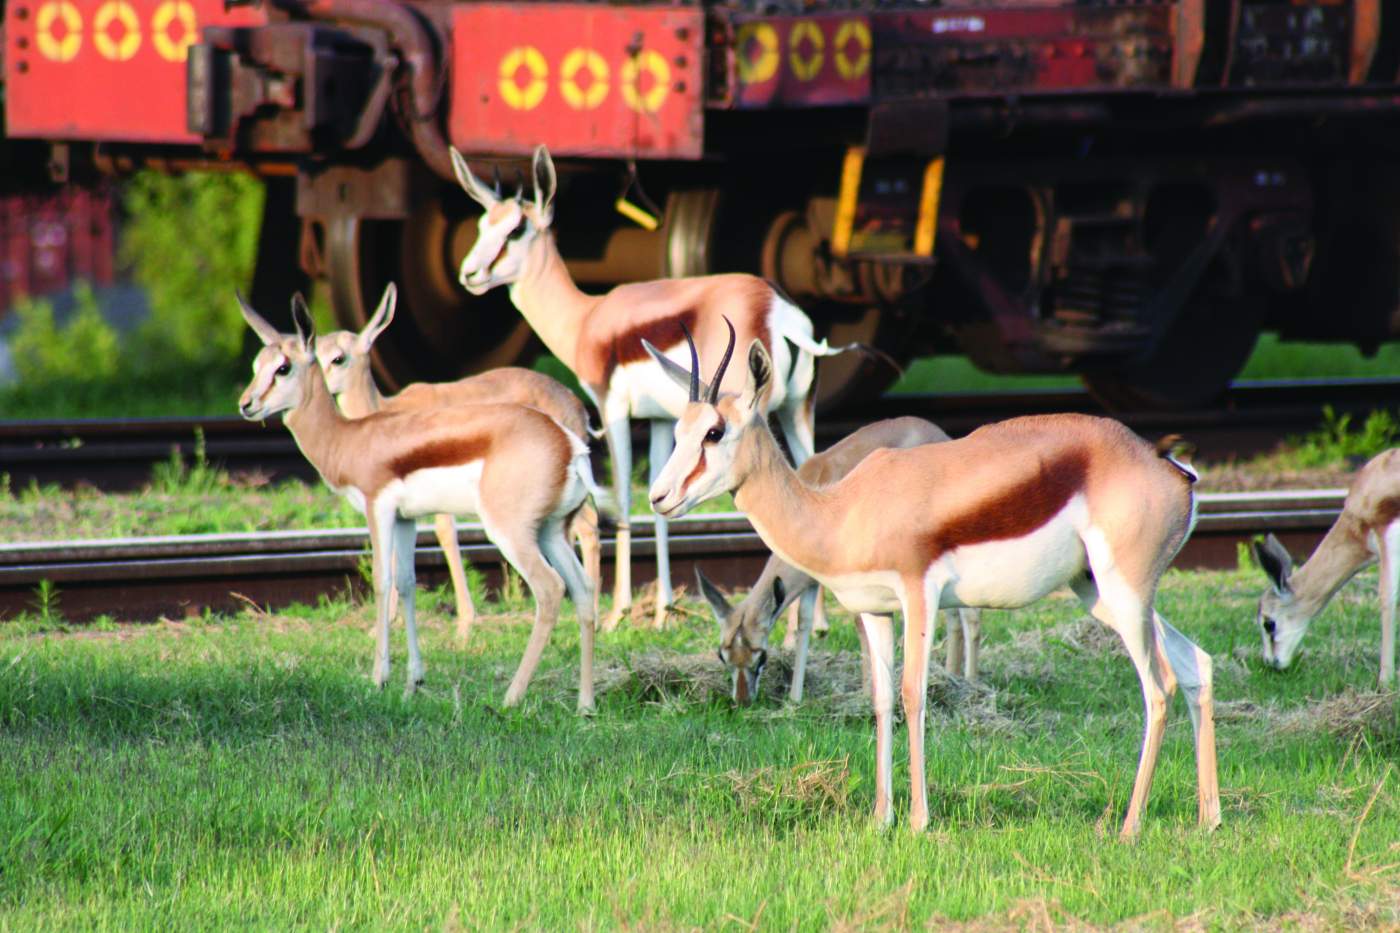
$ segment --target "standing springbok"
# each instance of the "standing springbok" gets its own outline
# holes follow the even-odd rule
[[[1253,551],[1273,586],[1260,597],[1257,616],[1262,635],[1264,661],[1281,670],[1289,667],[1312,619],[1324,608],[1334,594],[1361,569],[1380,559],[1381,640],[1378,682],[1387,687],[1395,682],[1395,613],[1400,581],[1400,450],[1393,449],[1379,454],[1363,466],[1351,482],[1341,514],[1309,559],[1294,572],[1292,556],[1271,533],[1263,543],[1255,542]]]
[[[1167,701],[1180,682],[1195,726],[1199,822],[1209,828],[1219,824],[1210,658],[1153,610],[1159,578],[1193,527],[1195,473],[1109,419],[1078,415],[1029,416],[986,426],[961,439],[900,450],[875,450],[842,480],[818,490],[805,485],[784,459],[760,412],[774,369],[765,347],[755,340],[748,348],[747,379],[739,396],[699,395],[698,353],[691,345],[690,402],[676,425],[676,448],[649,493],[656,512],[674,517],[727,490],[774,553],[828,587],[848,610],[861,614],[858,628],[868,663],[877,728],[875,817],[882,825],[892,822],[892,743],[893,611],[905,615],[902,696],[909,732],[912,827],[921,831],[929,822],[924,761],[925,704],[933,632],[939,607],[1019,608],[1068,583],[1092,614],[1120,635],[1137,670],[1145,702],[1145,729],[1137,775],[1122,829],[1124,839],[1138,833],[1164,731]],[[712,383],[721,383],[723,362]]]
[[[775,554],[768,560],[760,576],[743,600],[731,608],[720,591],[697,569],[697,582],[720,625],[719,659],[731,669],[733,701],[743,706],[758,696],[761,675],[767,660],[767,640],[775,620],[796,599],[799,610],[794,642],[795,654],[789,700],[799,704],[803,697],[807,656],[816,608],[821,600],[821,586],[804,572],[788,564]],[[871,453],[883,448],[900,449],[950,440],[947,434],[930,422],[910,416],[868,424],[807,461],[795,473],[804,486],[824,487],[844,477]],[[945,610],[947,627],[946,670],[975,681],[980,637],[980,610],[963,608]]]
[[[565,386],[545,374],[517,367],[504,367],[448,383],[413,383],[394,396],[382,396],[371,372],[370,352],[375,340],[393,320],[396,304],[396,285],[389,283],[374,314],[359,333],[336,331],[317,338],[315,351],[329,388],[345,417],[357,419],[380,410],[398,412],[464,404],[509,403],[532,407],[552,417],[573,434],[586,439],[589,435],[587,412],[579,398]],[[434,522],[435,534],[444,554],[457,603],[457,639],[465,643],[476,615],[465,576],[455,522],[450,515],[436,515]],[[595,599],[594,614],[600,581],[601,550],[597,511],[586,498],[567,525],[571,538],[578,540]]]
[[[620,509],[613,611],[603,628],[611,628],[631,606],[630,539],[631,418],[651,420],[650,457],[652,480],[670,452],[674,420],[684,408],[685,398],[649,359],[640,342],[644,337],[665,351],[684,355],[683,324],[708,351],[717,351],[726,339],[721,313],[735,316],[743,338],[760,340],[785,378],[775,383],[763,404],[777,416],[795,461],[801,463],[813,452],[814,358],[845,352],[814,340],[812,322],[764,279],[742,274],[715,275],[624,284],[603,295],[584,295],[569,275],[552,231],[552,202],[557,186],[554,165],[544,145],[533,156],[534,199],[506,198],[474,176],[460,152],[451,151],[456,173],[465,193],[487,210],[478,223],[478,238],[460,266],[460,283],[475,296],[501,285],[510,285],[510,298],[548,349],[574,373],[601,413],[612,463],[614,490]],[[672,599],[666,520],[656,518],[658,593],[655,623],[659,626]]]
[[[299,448],[326,482],[368,517],[379,633],[373,681],[382,688],[390,672],[389,629],[396,589],[405,623],[409,656],[406,694],[424,680],[414,615],[416,517],[433,514],[477,515],[489,538],[524,579],[536,601],[535,628],[504,699],[507,706],[520,702],[555,624],[566,587],[576,606],[580,632],[579,710],[593,708],[593,600],[588,581],[564,535],[564,523],[594,486],[585,442],[540,411],[519,405],[485,404],[400,412],[378,412],[357,420],[346,419],[337,408],[316,359],[314,328],[304,302],[298,294],[291,302],[296,335],[282,335],[239,297],[244,318],[266,346],[255,356],[252,379],[240,400],[240,412],[247,420],[262,420],[280,411]]]

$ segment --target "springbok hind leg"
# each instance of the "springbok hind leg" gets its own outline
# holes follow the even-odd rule
[[[574,603],[579,627],[580,659],[580,675],[577,708],[580,713],[591,713],[594,708],[594,676],[593,672],[595,619],[593,614],[594,594],[591,583],[566,539],[556,526],[547,525],[541,529],[539,539],[544,555],[563,579],[569,594]]]
[[[475,610],[466,577],[454,518],[450,515],[440,514],[434,517],[434,532],[445,559],[454,592],[457,612],[456,619],[456,635],[459,645],[466,644],[476,617]]]
[[[873,817],[877,826],[888,827],[893,823],[892,798],[892,725],[893,703],[893,625],[890,616],[861,613],[857,620],[857,627],[869,673],[869,680],[876,724],[875,804]]]
[[[1396,678],[1396,640],[1395,631],[1397,599],[1400,594],[1400,522],[1392,522],[1383,534],[1380,544],[1380,567],[1381,637],[1379,675],[1379,682],[1384,687],[1392,686]]]
[[[1145,715],[1144,735],[1136,778],[1120,835],[1125,840],[1134,839],[1140,831],[1142,815],[1148,799],[1166,723],[1167,701],[1176,683],[1157,646],[1151,606],[1152,589],[1140,594],[1123,580],[1111,560],[1095,562],[1096,551],[1091,548],[1090,558],[1095,580],[1111,582],[1106,586],[1098,585],[1086,577],[1072,584],[1074,591],[1092,615],[1119,634],[1138,674],[1144,699]]]
[[[507,561],[522,575],[534,598],[536,606],[534,625],[521,661],[505,695],[504,703],[507,707],[517,705],[522,699],[556,623],[565,589],[564,581],[542,554],[535,528],[500,528],[484,513],[480,517],[488,537],[498,548]]]
[[[1213,717],[1213,664],[1209,655],[1179,632],[1154,610],[1153,617],[1157,629],[1158,643],[1163,650],[1187,705],[1195,738],[1198,779],[1198,823],[1203,829],[1212,830],[1221,824],[1216,747]]]
[[[612,631],[630,612],[632,603],[631,580],[631,474],[632,458],[630,422],[624,412],[607,420],[606,436],[613,476],[613,490],[618,510],[616,530],[615,581],[612,608],[602,625],[603,631]]]
[[[407,679],[404,696],[410,696],[424,680],[424,667],[419,647],[416,625],[415,606],[416,584],[415,549],[417,534],[415,523],[410,519],[397,519],[393,530],[394,548],[394,587],[398,591],[402,615],[404,620],[408,653]]]
[[[661,629],[664,625],[668,612],[673,602],[669,557],[668,523],[661,515],[654,515],[657,569],[656,602],[652,628]],[[650,422],[649,472],[649,482],[653,484],[670,456],[674,443],[674,421],[657,419]]]

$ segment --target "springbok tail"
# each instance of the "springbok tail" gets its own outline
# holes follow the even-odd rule
[[[1195,484],[1199,479],[1199,473],[1190,465],[1189,461],[1196,451],[1196,446],[1177,434],[1170,434],[1161,438],[1155,446],[1158,456],[1170,463],[1184,475],[1190,484]]]
[[[794,333],[782,335],[792,344],[815,357],[831,357],[854,351],[885,362],[898,374],[903,375],[903,369],[893,358],[876,347],[860,342],[855,342],[833,347],[824,338],[820,341],[816,341],[804,334]]]
[[[621,510],[615,494],[610,490],[598,486],[592,472],[591,460],[587,456],[578,458],[574,461],[577,467],[578,474],[595,506],[599,512],[614,518],[620,517]]]

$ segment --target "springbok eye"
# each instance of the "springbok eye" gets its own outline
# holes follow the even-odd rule
[[[717,657],[722,665],[727,663],[723,653],[723,649],[717,649],[716,653]]]
[[[291,371],[292,367],[290,361],[284,361],[275,371],[275,375],[280,377],[288,375]]]
[[[345,354],[341,354],[332,359],[332,365],[337,366],[343,366],[347,361]]]
[[[1276,623],[1274,619],[1265,617],[1262,624],[1264,630],[1268,635],[1273,636],[1276,632]]]
[[[704,437],[704,442],[711,444],[718,443],[724,437],[724,427],[716,426],[708,430]]]

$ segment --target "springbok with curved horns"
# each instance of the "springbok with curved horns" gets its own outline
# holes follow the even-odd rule
[[[460,283],[476,296],[508,284],[512,301],[548,349],[574,373],[601,413],[612,462],[615,493],[620,507],[614,609],[605,628],[610,628],[631,607],[630,538],[631,417],[651,420],[650,460],[653,480],[670,451],[674,421],[685,407],[685,400],[642,349],[642,337],[679,359],[684,355],[683,324],[707,352],[718,352],[726,337],[721,313],[734,316],[743,339],[760,341],[784,378],[775,382],[764,400],[764,412],[774,411],[798,464],[813,453],[814,358],[846,351],[813,339],[813,325],[806,315],[761,278],[742,274],[712,275],[624,284],[603,295],[584,295],[569,275],[551,229],[557,175],[546,147],[539,146],[533,156],[534,197],[505,197],[476,177],[458,150],[451,151],[457,176],[466,193],[486,210],[478,223],[478,238],[460,266]],[[662,622],[671,597],[666,520],[656,518],[658,579],[657,624]]]
[[[1324,608],[1334,594],[1361,569],[1380,560],[1381,639],[1378,681],[1385,687],[1395,682],[1395,620],[1397,599],[1400,594],[1400,449],[1391,449],[1369,460],[1353,478],[1341,514],[1309,559],[1295,571],[1292,556],[1273,535],[1254,545],[1255,554],[1273,586],[1260,597],[1257,615],[1263,641],[1263,660],[1281,670],[1289,667],[1313,618]]]
[[[796,626],[790,621],[784,648],[795,649],[789,702],[802,702],[810,637],[821,598],[821,586],[811,577],[773,554],[746,596],[733,607],[697,567],[696,571],[700,592],[716,616],[720,631],[719,659],[731,670],[732,697],[739,706],[756,700],[767,659],[768,636],[778,616],[791,604],[798,608]],[[839,481],[875,450],[907,448],[950,440],[946,433],[923,418],[903,417],[875,422],[864,426],[806,461],[796,472],[806,486],[821,487]],[[980,613],[978,609],[947,609],[946,671],[976,681],[980,636]]]
[[[565,589],[575,602],[580,628],[579,710],[593,708],[593,598],[588,581],[564,535],[564,524],[594,488],[586,443],[541,411],[514,404],[482,404],[399,412],[378,412],[357,420],[346,419],[337,408],[316,359],[314,328],[304,302],[298,294],[291,303],[297,334],[282,335],[239,296],[243,316],[265,345],[254,358],[254,376],[239,401],[240,412],[247,420],[262,420],[281,411],[295,442],[325,481],[368,517],[379,633],[373,679],[382,688],[390,673],[389,630],[396,589],[405,622],[409,653],[407,694],[424,680],[414,615],[416,517],[439,514],[478,516],[489,538],[525,580],[536,601],[535,627],[504,699],[507,706],[521,701],[557,618]]]
[[[1210,658],[1152,609],[1158,581],[1194,524],[1193,472],[1110,419],[1078,415],[1024,417],[986,426],[959,440],[870,454],[842,480],[822,488],[807,487],[783,458],[760,413],[775,370],[765,347],[755,340],[747,347],[747,379],[739,395],[698,394],[698,353],[691,347],[690,402],[676,425],[676,448],[649,493],[656,512],[674,517],[727,490],[774,553],[828,587],[848,610],[861,614],[858,628],[869,666],[877,729],[875,817],[884,825],[891,821],[893,639],[891,613],[902,610],[905,621],[901,693],[909,731],[912,827],[921,831],[929,822],[924,765],[925,708],[931,644],[939,607],[1019,608],[1067,583],[1093,615],[1120,635],[1137,670],[1145,703],[1145,728],[1139,766],[1121,834],[1128,839],[1139,831],[1166,722],[1166,701],[1180,683],[1195,727],[1199,823],[1210,828],[1219,824]],[[722,382],[723,362],[712,382]]]
[[[370,354],[375,340],[393,320],[396,304],[396,285],[389,283],[374,314],[359,333],[339,330],[317,338],[316,353],[328,386],[346,417],[358,419],[380,410],[398,412],[465,404],[506,403],[525,405],[547,414],[575,435],[585,439],[590,435],[586,408],[576,395],[556,380],[542,373],[515,367],[504,367],[448,383],[414,383],[392,396],[382,396],[372,376]],[[457,605],[457,636],[465,643],[476,615],[464,573],[455,523],[451,515],[437,515],[434,522],[435,533],[447,563]],[[569,536],[579,542],[584,567],[592,585],[596,605],[600,576],[601,547],[596,509],[586,498],[568,522]]]

